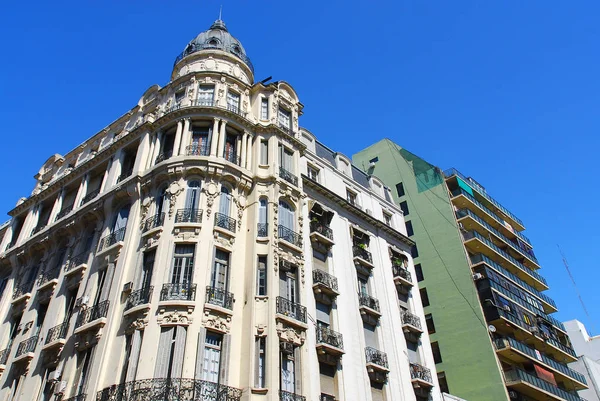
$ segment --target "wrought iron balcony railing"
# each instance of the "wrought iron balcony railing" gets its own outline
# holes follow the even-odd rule
[[[218,227],[223,228],[234,233],[236,232],[236,220],[224,214],[220,213],[215,213],[215,220],[214,224]]]
[[[228,103],[226,107],[228,111],[230,111],[238,115],[243,116],[246,114],[241,110],[239,106],[234,104],[230,104]]]
[[[40,286],[50,281],[58,278],[60,273],[61,268],[59,266],[58,268],[54,268],[50,270],[42,272],[39,276],[37,281],[37,285]]]
[[[352,248],[354,257],[358,257],[365,260],[370,263],[373,263],[372,258],[372,256],[370,252],[358,245],[354,245]]]
[[[194,301],[196,296],[196,289],[197,285],[190,283],[165,283],[162,288],[160,301],[179,300]]]
[[[583,401],[577,394],[568,392],[558,387],[553,384],[515,367],[513,367],[508,371],[504,371],[504,376],[507,383],[514,382],[524,381],[542,390],[568,401]]]
[[[28,293],[31,293],[34,283],[33,281],[25,283],[16,285],[13,291],[13,300],[18,298]]]
[[[68,319],[62,323],[56,326],[49,329],[45,342],[46,345],[52,342],[56,341],[60,339],[66,339],[67,331],[68,333],[69,323]]]
[[[290,392],[282,390],[280,390],[279,393],[279,400],[282,401],[306,401],[306,397]]]
[[[102,250],[111,246],[121,241],[123,241],[125,234],[126,228],[124,227],[122,228],[117,230],[102,238],[99,242],[99,244],[98,251],[102,251]]]
[[[398,265],[392,265],[392,266],[394,277],[400,277],[412,283],[412,279],[411,274],[407,269],[402,266]]]
[[[98,196],[100,192],[100,188],[99,188],[92,191],[87,193],[87,194],[82,200],[80,204],[80,206],[81,206],[87,203]]]
[[[108,312],[110,301],[106,300],[88,308],[80,311],[78,315],[75,328],[77,328],[94,321],[106,317]]]
[[[73,256],[71,256],[65,266],[65,271],[67,272],[75,268],[76,267],[86,263],[89,257],[89,252],[85,251]]]
[[[135,401],[150,400],[173,401],[240,401],[243,392],[240,389],[202,380],[171,378],[157,378],[155,379],[149,379],[133,381],[108,387],[98,392],[96,397],[96,401]]]
[[[302,247],[302,239],[300,234],[295,232],[289,228],[279,224],[278,229],[278,236],[282,239],[289,243],[298,247]]]
[[[257,236],[260,237],[267,237],[268,235],[268,223],[257,223]]]
[[[331,395],[322,393],[320,396],[320,397],[319,401],[336,401],[335,397]]]
[[[205,302],[211,304],[219,306],[231,310],[233,309],[234,298],[232,293],[225,291],[225,290],[209,286],[206,286],[206,298]]]
[[[189,156],[209,156],[210,154],[210,147],[207,145],[193,144],[186,147],[186,155]]]
[[[39,225],[35,227],[32,231],[31,235],[32,235],[36,234],[40,232],[44,229],[45,229],[47,225],[45,224],[39,224]]]
[[[231,151],[224,151],[223,156],[224,159],[230,162],[239,166],[240,164],[241,166],[241,157],[236,154],[235,152]]]
[[[131,292],[128,297],[126,305],[124,310],[128,310],[136,306],[150,303],[152,295],[153,290],[153,286],[149,286]]]
[[[212,107],[216,106],[214,100],[215,99],[198,99],[194,101],[193,105],[195,106],[208,107]]]
[[[310,231],[311,233],[316,232],[333,241],[333,233],[332,229],[328,226],[318,221],[311,221],[310,226]]]
[[[163,152],[158,155],[155,161],[155,164],[158,164],[162,162],[171,158],[173,154],[173,153],[172,149],[171,151]]]
[[[73,209],[74,205],[72,204],[62,208],[61,210],[57,215],[55,221],[57,221],[68,215]]]
[[[6,365],[10,352],[10,347],[9,347],[5,349],[1,351],[0,352],[0,365]]]
[[[165,213],[161,213],[147,218],[142,222],[142,232],[146,232],[155,228],[161,227],[164,223],[165,217]]]
[[[429,383],[433,383],[432,379],[431,370],[421,365],[414,363],[410,363],[410,367],[411,379],[417,379],[425,381]]]
[[[405,324],[409,324],[419,329],[422,329],[421,323],[421,319],[418,316],[411,313],[407,311],[402,311],[401,315],[402,323]]]
[[[175,223],[202,223],[203,210],[199,209],[187,208],[185,209],[180,209],[176,212],[175,219]]]
[[[133,167],[131,167],[121,173],[117,179],[117,183],[119,183],[125,180],[130,177],[133,173]]]
[[[279,172],[279,176],[286,181],[295,186],[298,186],[298,177],[282,167],[280,167]]]
[[[371,347],[365,347],[366,363],[372,363],[383,367],[387,369],[388,365],[387,354]]]
[[[362,306],[369,308],[377,312],[380,312],[379,301],[376,299],[367,294],[361,293],[358,294],[359,298],[359,305]]]
[[[306,323],[306,307],[302,306],[301,304],[295,303],[280,296],[277,296],[276,301],[276,309],[277,313],[287,316],[291,317],[296,320]]]
[[[87,394],[83,393],[81,394],[79,394],[64,400],[60,400],[63,401],[85,401],[87,397]]]
[[[322,270],[316,269],[313,272],[313,285],[318,283],[324,285],[324,286],[338,292],[338,281],[336,277]]]
[[[327,344],[340,349],[344,349],[343,341],[343,337],[341,333],[336,332],[325,326],[318,325],[316,328],[316,333],[317,343],[322,343]]]
[[[27,353],[32,353],[34,352],[37,345],[38,340],[38,336],[34,336],[24,341],[23,341],[18,345],[15,357],[18,357]]]

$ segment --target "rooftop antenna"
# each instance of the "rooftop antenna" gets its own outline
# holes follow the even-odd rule
[[[220,7],[219,18],[219,20],[222,20],[222,4]]]

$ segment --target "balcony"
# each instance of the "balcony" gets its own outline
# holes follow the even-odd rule
[[[165,213],[161,213],[147,218],[142,222],[142,228],[141,226],[142,233],[145,233],[152,230],[163,226],[165,218]]]
[[[371,347],[366,347],[365,350],[367,371],[371,380],[378,383],[385,383],[387,380],[387,375],[389,371],[389,367],[387,358],[387,354]]]
[[[414,363],[410,363],[410,368],[411,380],[414,384],[425,387],[433,387],[433,382],[432,377],[430,369],[418,364]]]
[[[157,378],[133,381],[108,387],[98,392],[96,396],[96,401],[112,401],[116,400],[123,401],[160,400],[169,401],[240,401],[242,394],[240,389],[202,380],[171,378]]]
[[[57,221],[68,215],[73,209],[74,205],[72,203],[71,205],[64,207],[61,210],[57,215],[55,221]]]
[[[21,284],[17,284],[13,290],[12,303],[14,305],[24,302],[26,302],[31,298],[33,286],[34,286],[34,281]]]
[[[217,288],[208,286],[206,288],[206,294],[205,303],[223,308],[229,311],[233,311],[234,298],[233,294],[222,289]]]
[[[508,359],[518,363],[523,363],[534,362],[543,366],[555,372],[563,380],[567,380],[575,390],[587,389],[587,383],[585,377],[579,373],[560,363],[550,358],[537,350],[526,345],[512,338],[499,338],[494,340],[494,345],[498,354]]]
[[[130,168],[122,172],[117,179],[117,184],[124,181],[128,178],[133,175],[133,167]]]
[[[393,261],[392,268],[394,278],[393,278],[399,292],[405,295],[409,292],[413,285],[411,273],[405,268],[403,264],[395,264]]]
[[[66,338],[69,326],[69,321],[67,320],[61,324],[51,328],[48,332],[45,343],[42,347],[43,352],[44,351],[55,348],[59,348],[63,346],[66,342]]]
[[[126,302],[125,311],[128,311],[141,305],[146,305],[150,304],[152,296],[153,290],[153,286],[148,286],[150,287],[145,287],[131,292],[128,297]]]
[[[403,330],[414,333],[421,334],[423,331],[422,327],[421,320],[418,316],[411,313],[407,311],[401,311],[401,318]]]
[[[54,268],[50,270],[42,272],[39,276],[37,281],[38,291],[49,289],[53,289],[58,283],[58,279],[60,272],[60,267]]]
[[[124,227],[115,231],[104,237],[99,241],[98,252],[99,253],[123,241],[125,236],[126,228]]]
[[[317,269],[313,270],[313,289],[316,295],[321,294],[327,296],[330,300],[335,298],[339,295],[338,286],[338,281],[336,277],[324,271]]]
[[[71,256],[65,266],[65,276],[71,276],[77,273],[77,272],[81,272],[81,275],[86,270],[87,266],[87,262],[89,258],[89,252],[85,251],[73,256]]]
[[[562,401],[585,401],[575,393],[568,392],[552,384],[522,370],[514,367],[510,370],[504,372],[504,376],[507,387],[514,389],[523,394],[531,397],[535,399],[548,399]]]
[[[38,336],[34,336],[18,344],[17,350],[15,354],[14,362],[17,363],[23,361],[29,362],[35,355],[35,349],[37,345],[38,340]]]
[[[162,162],[171,158],[173,154],[172,149],[171,151],[163,152],[158,155],[155,161],[155,165],[157,165]]]
[[[31,234],[32,236],[40,232],[48,226],[45,224],[39,224],[38,226],[33,229]]]
[[[302,248],[302,240],[301,235],[295,232],[289,228],[279,224],[278,229],[278,234],[279,238],[294,246],[298,248]]]
[[[94,328],[99,327],[103,327],[106,323],[106,319],[108,312],[110,302],[106,300],[86,309],[82,309],[79,313],[77,319],[75,327],[75,333],[79,333]]]
[[[215,227],[218,227],[226,230],[230,232],[235,233],[236,231],[236,220],[224,214],[220,213],[215,213],[215,222],[214,220]]]
[[[165,283],[162,288],[161,293],[160,301],[195,301],[197,284],[189,283]]]
[[[282,167],[280,167],[279,172],[279,177],[291,184],[295,186],[298,186],[298,177]]]
[[[96,198],[100,193],[100,188],[98,188],[86,194],[86,195],[81,201],[80,206],[82,206],[87,203]]]
[[[378,300],[368,295],[369,294],[360,293],[358,294],[359,300],[359,308],[361,315],[361,317],[365,323],[376,325],[378,320],[381,316],[379,302]]]
[[[306,307],[298,303],[293,302],[282,297],[277,295],[276,300],[276,308],[277,318],[282,320],[289,324],[305,329],[307,328],[307,316]]]
[[[335,244],[333,236],[333,232],[330,227],[317,220],[310,221],[310,236],[312,241],[320,243],[328,247],[330,247]]]
[[[316,347],[319,361],[328,364],[335,365],[340,356],[344,354],[343,337],[341,333],[336,332],[325,326],[317,325],[316,330]]]
[[[175,217],[175,224],[187,223],[198,224],[202,223],[203,210],[199,209],[187,208],[185,209],[181,209],[177,210]]]
[[[264,238],[268,237],[268,223],[257,223],[257,237]]]
[[[227,161],[234,164],[238,166],[241,166],[241,157],[236,154],[235,152],[226,150],[223,154],[223,158]]]
[[[289,392],[281,390],[279,392],[279,400],[282,401],[306,401],[306,397]]]
[[[1,373],[5,370],[9,355],[11,350],[10,348],[10,344],[9,343],[9,347],[5,349],[0,351],[0,373]]]
[[[81,394],[74,396],[67,399],[61,400],[62,401],[86,401],[87,395],[88,394]]]
[[[319,400],[320,401],[336,401],[336,398],[332,395],[321,393]]]
[[[367,244],[356,244],[352,247],[353,253],[354,261],[356,265],[361,265],[369,269],[375,268],[374,267],[373,261],[371,253],[367,249]]]
[[[186,147],[186,155],[189,156],[209,156],[210,154],[210,146],[206,145],[193,144]],[[212,107],[212,103],[211,101],[211,105]]]
[[[227,110],[231,112],[240,116],[245,116],[246,113],[241,110],[238,104],[230,104],[228,103],[226,107]]]

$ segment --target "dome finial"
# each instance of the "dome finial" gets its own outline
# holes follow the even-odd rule
[[[219,20],[222,21],[222,4],[220,7],[219,18]]]
[[[226,25],[222,19],[222,4],[220,7],[219,13],[219,17],[212,25],[210,29],[220,29],[226,31],[227,31]]]

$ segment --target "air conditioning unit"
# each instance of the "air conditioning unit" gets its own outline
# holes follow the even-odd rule
[[[60,380],[61,372],[60,370],[56,370],[49,373],[48,380],[52,382],[57,382]]]
[[[56,395],[64,395],[65,392],[67,388],[67,382],[65,381],[60,381],[55,384],[54,393]]]
[[[472,276],[473,280],[475,281],[483,279],[485,277],[480,273],[474,273]]]
[[[133,289],[133,282],[128,282],[124,284],[123,288],[123,292],[126,293],[130,293]]]
[[[512,391],[507,392],[509,393],[509,397],[512,399],[517,399],[518,397],[518,393],[514,391],[510,390]]]

